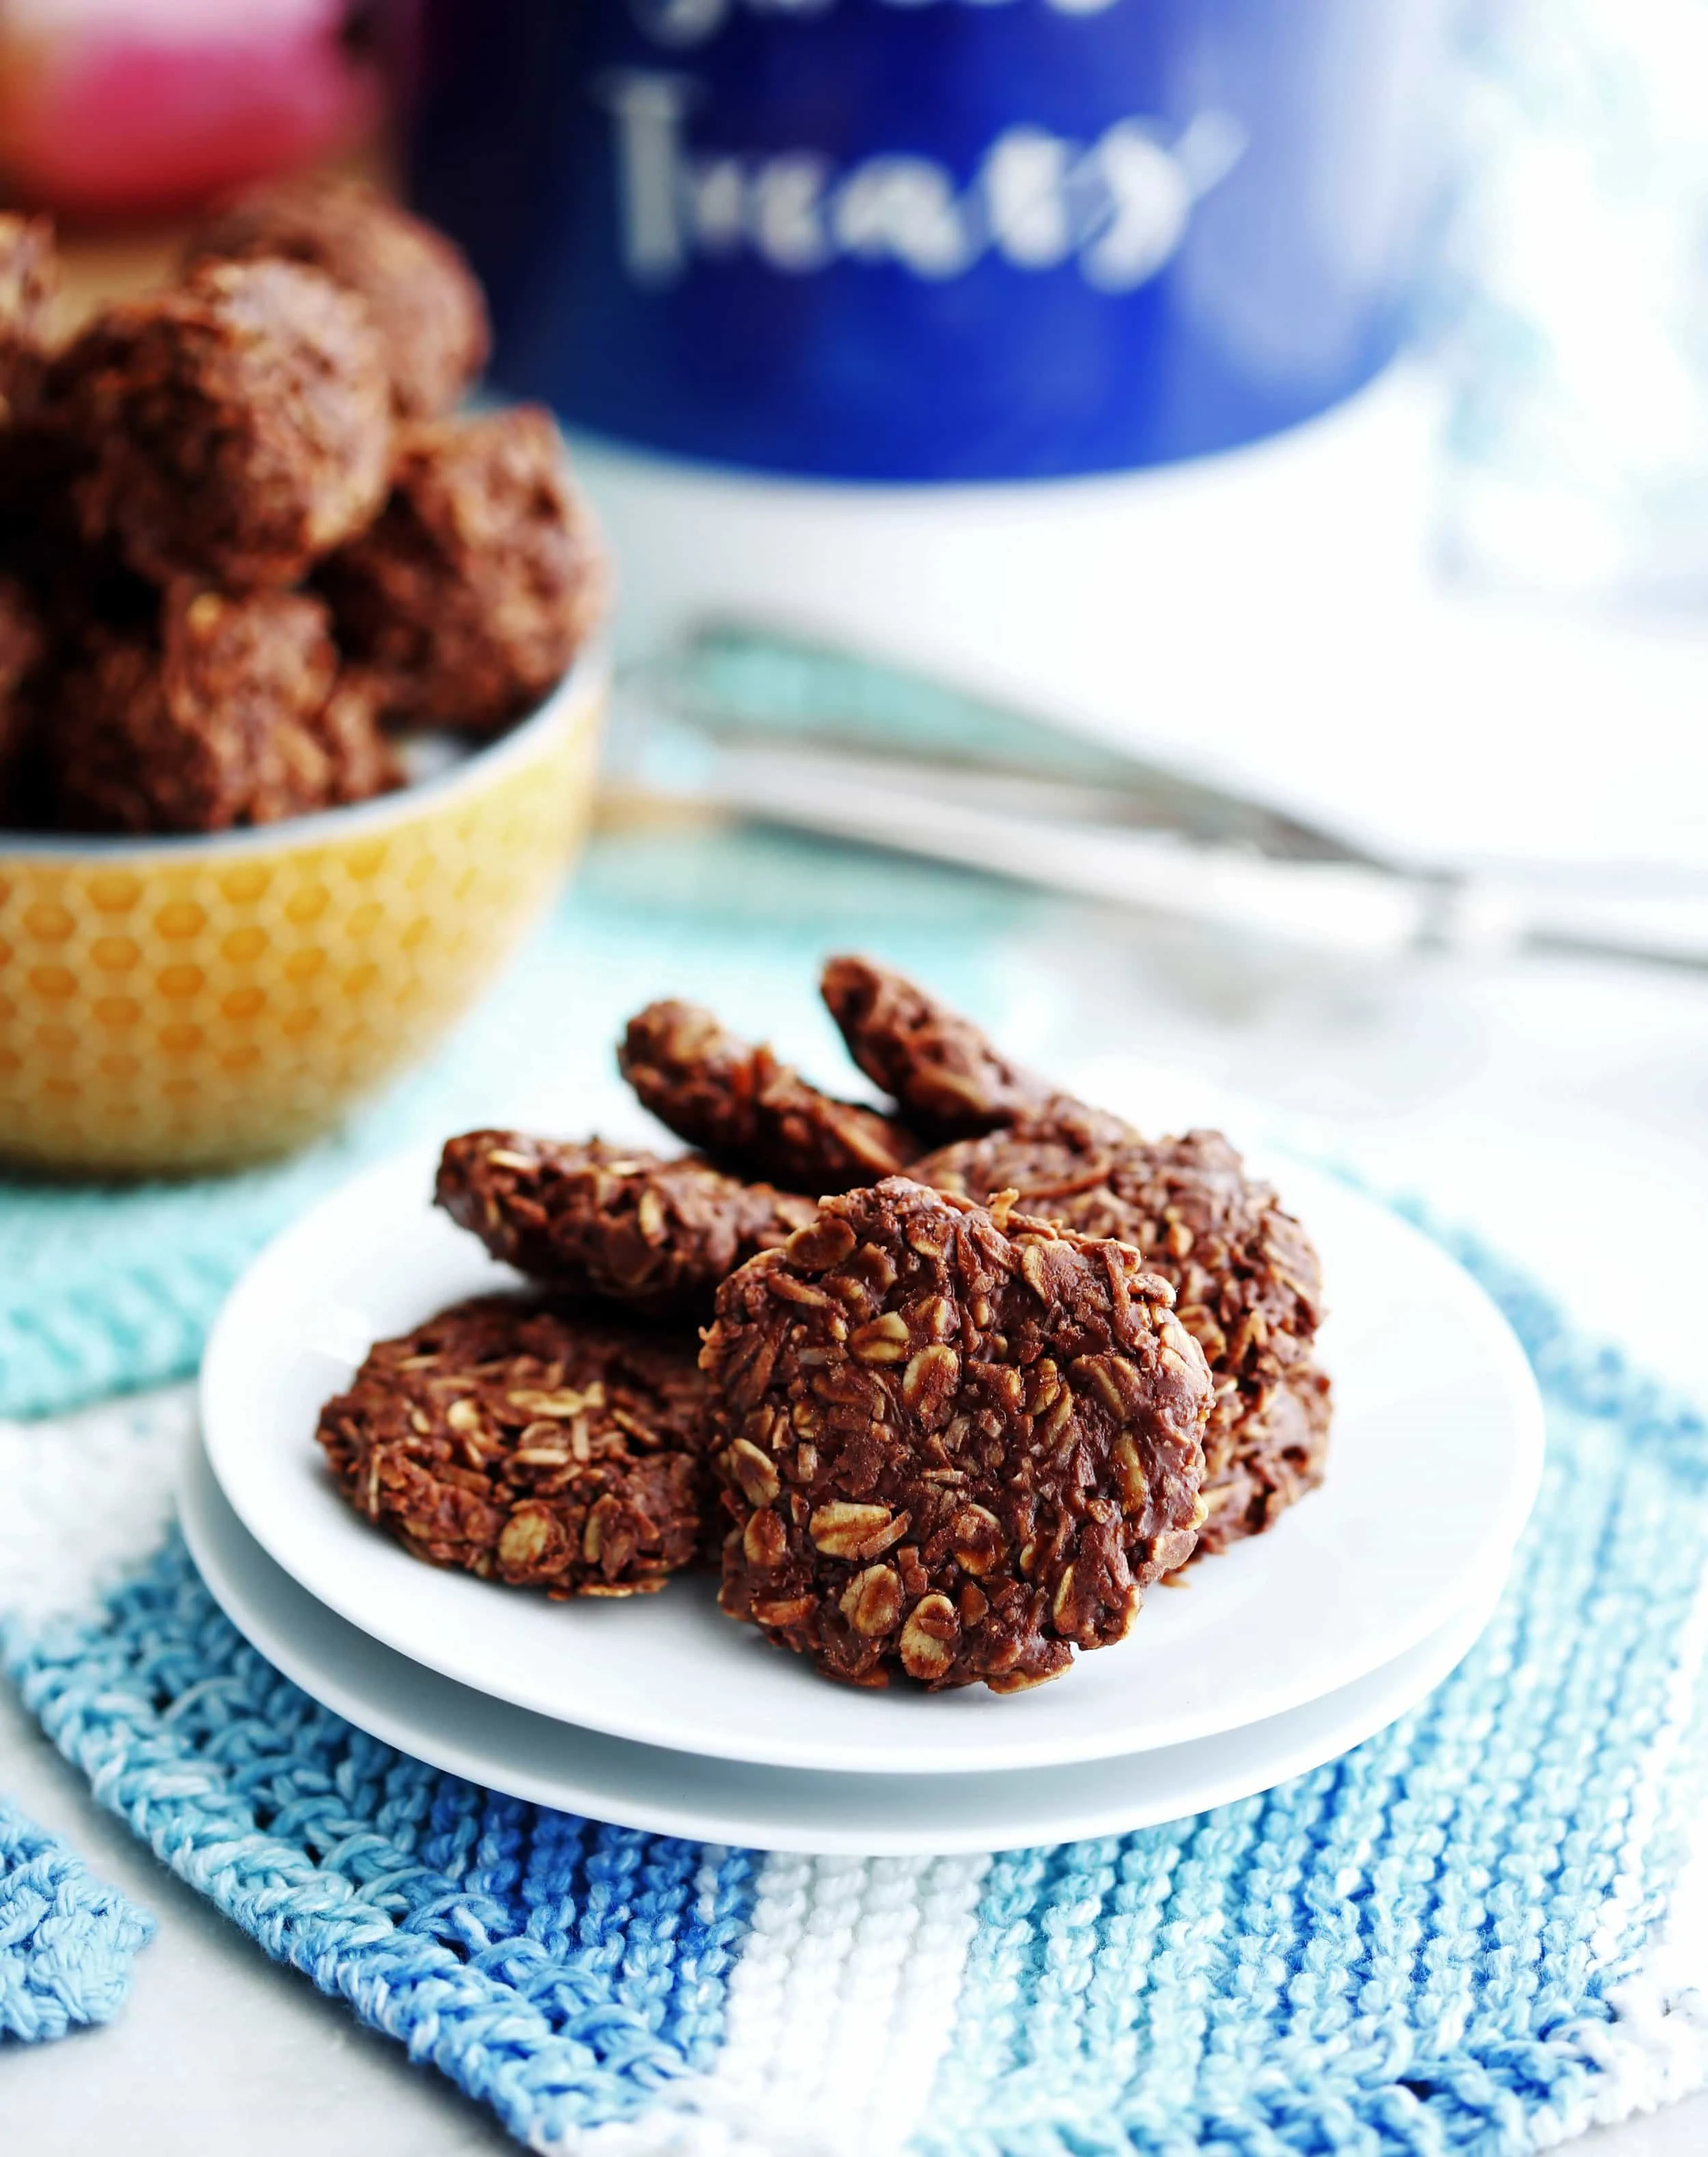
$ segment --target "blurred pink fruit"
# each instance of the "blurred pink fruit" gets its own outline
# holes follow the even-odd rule
[[[357,31],[373,14],[343,0],[5,0],[0,6],[0,167],[14,191],[39,206],[79,216],[147,213],[188,206],[213,194],[349,146],[372,131],[382,107],[382,78],[369,39]]]

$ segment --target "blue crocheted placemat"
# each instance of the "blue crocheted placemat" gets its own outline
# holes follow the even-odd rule
[[[1426,1705],[1341,1760],[1260,1797],[1159,1830],[981,1860],[815,1860],[714,1849],[572,1818],[483,1791],[397,1753],[316,1705],[244,1643],[215,1608],[176,1539],[100,1606],[9,1634],[8,1667],[53,1738],[157,1855],[266,1947],[480,2098],[532,2149],[792,2153],[911,2147],[932,2157],[1089,2157],[1102,2151],[1255,2156],[1524,2152],[1701,2082],[1708,2045],[1700,1925],[1668,1944],[1663,1923],[1688,1858],[1708,1544],[1708,1429],[1606,1356],[1583,1349],[1525,1284],[1466,1252],[1525,1339],[1546,1395],[1550,1444],[1545,1488],[1505,1598],[1480,1645]]]
[[[1208,2150],[1232,2157],[1522,2152],[1701,2082],[1708,2072],[1708,1927],[1679,1921],[1691,1897],[1700,1679],[1708,1637],[1708,1430],[1565,1329],[1541,1299],[1479,1252],[1464,1253],[1518,1327],[1545,1389],[1551,1446],[1544,1492],[1497,1619],[1464,1665],[1420,1710],[1342,1760],[1258,1799],[1138,1835],[980,1860],[816,1860],[711,1849],[543,1811],[440,1773],[359,1733],[297,1691],[232,1631],[172,1537],[117,1588],[7,1628],[6,1664],[54,1739],[154,1852],[265,1946],[490,2104],[534,2149],[802,2156],[898,2148],[1018,2157]],[[291,1167],[230,1183],[88,1201],[35,1191],[4,1222],[13,1247],[49,1258],[13,1295],[0,1408],[54,1404],[185,1366],[228,1275],[278,1219],[363,1155],[489,1112],[495,1084],[561,1084],[568,1104],[606,1067],[612,1012],[685,980],[742,1024],[803,1001],[812,958],[834,942],[871,943],[990,1010],[1007,900],[923,871],[877,878],[814,852],[810,878],[785,842],[740,850],[738,893],[714,843],[605,849],[567,911],[456,1044],[352,1134]],[[69,1423],[46,1432],[75,1480],[81,1439]],[[125,1465],[109,1434],[100,1480],[117,1489]]]

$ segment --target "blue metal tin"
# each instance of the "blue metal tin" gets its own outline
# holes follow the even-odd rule
[[[572,424],[665,454],[756,471],[885,483],[1040,479],[1156,466],[1256,440],[1327,409],[1366,383],[1395,351],[1422,193],[1419,142],[1443,0],[427,0],[411,155],[416,199],[467,245],[491,292],[502,387],[551,401]]]

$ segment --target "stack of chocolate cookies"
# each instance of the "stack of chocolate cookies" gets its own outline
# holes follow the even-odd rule
[[[1311,1353],[1322,1313],[1320,1272],[1309,1238],[1217,1133],[1154,1140],[1006,1060],[976,1028],[893,971],[842,957],[826,967],[821,989],[857,1064],[894,1103],[886,1109],[831,1098],[694,1005],[657,1003],[630,1022],[618,1062],[642,1104],[696,1151],[674,1156],[484,1130],[445,1147],[436,1196],[450,1215],[539,1286],[532,1297],[465,1305],[403,1341],[383,1344],[322,1418],[320,1439],[347,1496],[422,1557],[563,1593],[648,1590],[698,1558],[719,1565],[721,1608],[844,1682],[1026,1690],[1129,1630],[1147,1588],[1196,1558],[1264,1531],[1324,1473],[1330,1389]]]

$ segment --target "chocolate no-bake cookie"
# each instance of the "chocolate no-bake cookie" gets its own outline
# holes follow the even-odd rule
[[[65,405],[45,389],[11,423],[0,427],[0,569],[28,585],[44,625],[54,637],[63,629],[75,635],[93,623],[130,620],[146,610],[150,587],[127,572],[111,544],[90,545],[80,524],[75,494],[91,465]]]
[[[755,1253],[775,1247],[814,1216],[813,1202],[759,1185],[739,1183],[693,1156],[671,1160],[593,1140],[574,1145],[499,1130],[479,1130],[451,1139],[444,1148],[436,1183],[436,1202],[496,1257],[535,1279],[650,1310],[709,1312],[718,1282]]]
[[[1312,1360],[1291,1364],[1277,1382],[1258,1394],[1255,1403],[1205,1439],[1218,1457],[1213,1481],[1208,1463],[1202,1496],[1209,1511],[1195,1556],[1211,1555],[1268,1529],[1291,1505],[1321,1483],[1325,1470],[1333,1404],[1330,1378]]]
[[[201,226],[192,237],[187,259],[191,265],[209,260],[289,260],[319,270],[364,301],[383,348],[395,409],[403,419],[431,418],[451,408],[482,369],[490,336],[481,291],[460,252],[448,238],[360,181],[330,175],[301,176],[257,188]]]
[[[1088,1239],[1027,1217],[990,1212],[898,1177],[826,1201],[811,1225],[725,1280],[701,1362],[713,1382],[709,1427],[732,1527],[724,1542],[722,1606],[839,1680],[873,1686],[898,1671],[934,1689],[981,1681],[997,1691],[1016,1691],[1060,1674],[1073,1653],[1123,1638],[1149,1583],[1188,1557],[1201,1522],[1201,1434],[1212,1389],[1202,1353],[1170,1310],[1170,1290],[1123,1243]]]
[[[75,830],[190,833],[265,822],[372,795],[396,782],[396,769],[359,682],[341,682],[325,606],[305,595],[265,590],[234,596],[179,582],[158,600],[153,621],[136,629],[94,627],[53,686],[42,733],[46,774],[61,823]]]
[[[325,780],[317,782],[320,806],[344,806],[373,798],[404,784],[404,768],[394,744],[380,727],[379,715],[383,702],[378,686],[366,669],[347,665],[342,667],[332,692],[309,728],[314,746],[325,761]]]
[[[1011,1189],[1019,1205],[1087,1235],[1119,1238],[1173,1286],[1177,1317],[1205,1351],[1216,1381],[1216,1400],[1205,1438],[1205,1498],[1212,1509],[1198,1544],[1203,1554],[1266,1527],[1287,1505],[1320,1480],[1327,1439],[1328,1384],[1309,1365],[1311,1344],[1322,1317],[1320,1267],[1309,1238],[1268,1185],[1248,1177],[1239,1156],[1220,1133],[1201,1130],[1152,1142],[1095,1111],[1077,1122],[1062,1104],[1044,1121],[952,1144],[915,1163],[911,1174],[981,1203]]]
[[[363,305],[318,272],[285,260],[206,263],[170,291],[106,307],[51,365],[48,395],[86,461],[73,486],[85,536],[94,543],[110,538],[132,570],[162,584],[180,574],[233,587],[289,584],[371,519],[384,497],[392,446],[390,397],[383,353]]]
[[[544,1588],[553,1598],[650,1593],[696,1557],[702,1545],[705,1494],[702,1411],[706,1387],[691,1338],[520,1298],[488,1297],[454,1306],[403,1337],[376,1344],[347,1390],[323,1408],[316,1436],[349,1502],[421,1558],[513,1585]]]
[[[727,1031],[711,1012],[692,1003],[668,1001],[653,1003],[630,1021],[619,1053],[619,1068],[645,1106],[671,1130],[733,1171],[769,1179],[792,1189],[823,1195],[869,1183],[902,1170],[920,1151],[919,1143],[891,1119],[871,1109],[825,1096],[777,1060],[768,1045],[753,1046]]]
[[[59,285],[58,265],[52,223],[45,218],[6,212],[0,214],[0,425],[14,424],[28,415],[39,395],[45,366],[49,311]]]
[[[342,642],[386,682],[390,715],[403,722],[490,733],[537,703],[563,674],[593,627],[604,600],[604,569],[588,515],[574,495],[561,440],[550,415],[539,407],[519,407],[481,418],[422,424],[400,430],[389,495],[379,517],[324,565],[321,579],[336,609]]]
[[[37,675],[46,649],[43,630],[32,595],[15,579],[0,574],[0,826],[18,816],[34,746]]]
[[[1048,1083],[1001,1055],[981,1030],[898,973],[855,955],[828,960],[821,975],[821,992],[858,1068],[898,1102],[911,1125],[939,1143],[1043,1115],[1057,1097]]]
[[[87,464],[48,394],[50,363],[49,316],[59,278],[51,221],[14,214],[0,214],[0,569],[29,584],[39,616],[50,624],[63,587],[77,585],[80,610],[91,577],[71,495],[73,482]]]

